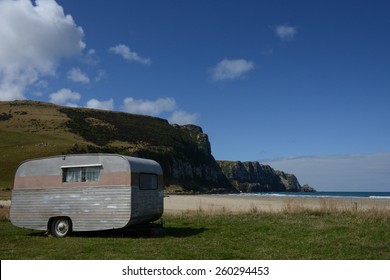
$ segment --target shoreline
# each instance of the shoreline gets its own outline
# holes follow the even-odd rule
[[[355,210],[368,210],[373,209],[383,211],[390,211],[390,200],[386,199],[356,198],[306,197],[268,196],[239,196],[217,195],[208,194],[208,195],[181,195],[169,195],[164,198],[164,213],[172,214],[179,213],[197,211],[203,211],[212,213],[223,212],[231,212],[235,213],[246,212],[279,212],[287,210],[302,210],[306,209],[315,210]]]

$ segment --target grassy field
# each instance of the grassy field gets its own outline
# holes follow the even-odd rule
[[[390,259],[390,213],[372,210],[366,211],[320,211],[298,210],[290,210],[277,213],[243,213],[239,214],[223,213],[213,214],[201,212],[173,215],[165,215],[165,235],[159,237],[151,236],[148,231],[141,230],[75,234],[62,239],[46,237],[43,232],[15,228],[4,216],[0,224],[0,259],[114,259],[223,259],[322,259],[335,259],[339,260],[352,259]]]

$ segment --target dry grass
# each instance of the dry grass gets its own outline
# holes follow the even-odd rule
[[[11,196],[11,191],[12,191],[11,187],[6,187],[2,189],[0,189],[0,200],[10,200]]]
[[[9,220],[10,207],[8,206],[6,206],[0,205],[0,221],[5,221]]]
[[[296,214],[321,216],[328,215],[344,217],[353,217],[363,221],[367,221],[371,219],[378,220],[386,220],[386,221],[390,219],[390,211],[388,207],[386,207],[375,205],[370,206],[364,205],[364,206],[355,201],[349,201],[327,198],[321,198],[320,202],[318,207],[305,207],[304,205],[290,202],[291,203],[287,203],[281,212],[288,215],[291,214]]]
[[[331,214],[335,215],[340,214],[351,214],[363,217],[377,217],[390,218],[390,211],[388,207],[383,207],[383,205],[375,205],[370,206],[366,205],[362,205],[355,201],[342,200],[329,198],[319,198],[319,202],[317,206],[310,205],[306,205],[299,199],[286,199],[283,207],[279,210],[273,209],[271,207],[264,209],[264,207],[259,207],[253,204],[243,209],[240,209],[217,205],[211,205],[203,206],[201,203],[196,210],[186,210],[175,214],[194,215],[209,215],[213,216],[220,215],[231,215],[254,214],[265,214],[269,213],[282,214],[311,214],[318,215]]]

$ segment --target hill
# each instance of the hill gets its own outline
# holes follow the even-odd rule
[[[214,188],[220,188],[230,191],[231,185],[221,171],[212,155],[207,135],[203,133],[201,128],[193,125],[184,126],[170,125],[166,120],[148,116],[82,108],[74,108],[58,106],[50,103],[31,101],[15,101],[11,102],[0,102],[0,187],[6,188],[12,186],[14,173],[21,161],[31,158],[61,154],[78,153],[99,153],[103,152],[114,153],[156,159],[163,167],[166,186],[177,187],[181,190],[205,192],[210,191]]]
[[[210,192],[217,191],[232,192],[242,188],[233,187],[232,182],[224,171],[225,167],[217,163],[211,153],[211,146],[207,136],[200,127],[192,125],[171,125],[166,120],[154,117],[117,112],[80,108],[63,107],[49,103],[33,101],[14,101],[10,102],[0,102],[0,188],[10,190],[12,185],[15,171],[20,162],[27,159],[52,155],[76,153],[116,153],[153,159],[161,163],[164,173],[164,184],[169,191]],[[277,185],[270,184],[267,190],[288,190]]]

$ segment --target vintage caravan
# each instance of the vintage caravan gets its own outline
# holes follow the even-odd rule
[[[16,172],[11,202],[10,217],[12,224],[18,227],[40,230],[48,230],[53,236],[64,237],[72,231],[92,231],[125,228],[136,224],[145,223],[157,220],[163,215],[163,174],[160,165],[152,160],[112,154],[81,154],[79,155],[66,155],[35,159],[23,162],[18,168]]]

